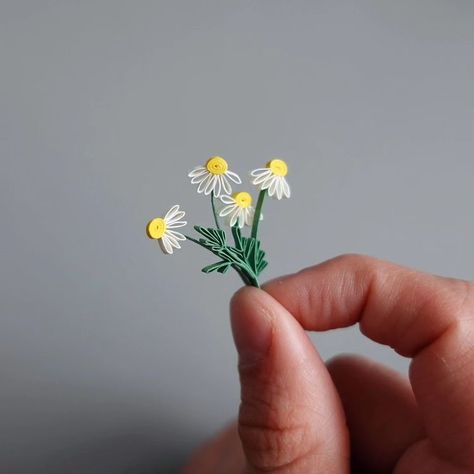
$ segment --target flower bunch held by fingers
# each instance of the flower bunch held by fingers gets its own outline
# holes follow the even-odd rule
[[[242,184],[240,177],[229,169],[227,161],[219,156],[211,156],[204,165],[194,168],[188,175],[192,184],[198,184],[197,193],[209,196],[215,227],[194,226],[195,231],[200,235],[194,238],[173,230],[188,224],[182,220],[186,213],[175,204],[164,216],[152,219],[147,225],[146,231],[149,238],[158,241],[164,254],[173,254],[174,249],[181,248],[179,241],[189,240],[214,254],[220,260],[203,268],[204,273],[218,272],[223,274],[230,268],[235,269],[245,284],[260,287],[259,275],[268,264],[258,236],[258,227],[262,217],[263,202],[266,194],[279,200],[290,197],[290,188],[286,180],[288,169],[287,165],[282,159],[274,159],[268,162],[265,168],[258,168],[251,172],[251,181],[260,191],[255,209],[252,205],[253,201],[251,194],[245,190],[232,193],[232,184]],[[221,221],[230,227],[233,243],[229,244],[227,232],[221,227]],[[242,235],[242,229],[246,226],[251,228],[250,235],[246,237]]]

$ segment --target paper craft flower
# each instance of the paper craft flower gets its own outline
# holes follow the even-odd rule
[[[279,201],[284,196],[290,199],[290,188],[285,177],[288,172],[287,164],[282,159],[273,159],[267,163],[266,167],[253,170],[251,173],[252,178],[252,184],[256,185],[261,191],[268,190],[268,195],[271,197],[276,197]]]
[[[183,241],[187,238],[181,233],[170,229],[179,228],[185,226],[188,222],[180,220],[185,216],[185,212],[179,210],[179,205],[175,205],[167,212],[164,218],[161,217],[152,219],[147,225],[146,231],[149,238],[158,241],[162,250],[166,254],[173,254],[173,248],[177,249],[181,248],[179,241]]]
[[[197,167],[191,171],[187,176],[191,178],[191,183],[198,184],[197,192],[207,195],[212,193],[217,198],[219,197],[224,193],[229,195],[233,192],[229,180],[237,184],[241,184],[241,178],[236,174],[228,169],[228,164],[225,159],[219,156],[213,156],[207,160],[206,165]]]
[[[148,237],[159,242],[162,250],[165,254],[173,254],[174,250],[180,248],[180,241],[188,240],[212,253],[219,260],[202,268],[202,272],[207,273],[217,272],[223,274],[231,268],[237,272],[245,285],[260,287],[259,276],[268,264],[258,236],[259,224],[262,218],[262,210],[266,194],[277,198],[290,197],[290,189],[285,177],[288,170],[286,163],[278,158],[268,162],[266,167],[252,171],[253,183],[261,189],[254,209],[252,205],[252,196],[247,192],[232,193],[230,181],[237,184],[241,183],[239,176],[229,170],[226,160],[218,156],[213,156],[207,160],[205,165],[196,168],[188,174],[192,184],[198,184],[198,193],[211,194],[210,202],[215,226],[209,227],[195,225],[194,229],[200,236],[193,237],[172,230],[187,225],[186,221],[180,220],[186,215],[176,204],[165,215],[151,220],[148,224],[146,230]],[[220,218],[225,218],[231,229],[230,235],[221,228]],[[248,236],[243,236],[241,230],[245,226],[252,226]],[[216,209],[216,197],[224,204],[219,213]]]
[[[227,217],[230,228],[237,224],[239,228],[243,228],[246,225],[251,227],[255,211],[252,205],[252,196],[246,192],[239,192],[229,196],[225,195],[221,196],[221,201],[226,205],[219,213],[219,217]]]

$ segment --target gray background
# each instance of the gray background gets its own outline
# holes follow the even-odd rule
[[[140,474],[174,472],[194,447],[236,414],[239,392],[227,305],[239,282],[236,276],[201,275],[199,269],[213,260],[191,243],[173,257],[166,257],[144,234],[145,223],[177,202],[187,210],[190,223],[211,223],[208,201],[195,193],[185,174],[212,154],[222,154],[241,176],[277,155],[289,162],[292,200],[267,202],[262,238],[271,261],[265,279],[296,270],[344,252],[362,252],[445,275],[474,279],[474,86],[474,3],[470,1],[171,1],[98,1],[0,1],[0,315],[0,473]],[[364,353],[405,371],[407,363],[387,349],[365,340],[355,328],[313,337],[324,358],[345,351]]]

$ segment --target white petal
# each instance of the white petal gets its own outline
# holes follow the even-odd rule
[[[188,173],[188,177],[192,178],[198,176],[207,172],[207,170],[205,167],[201,166],[195,168],[190,172]]]
[[[290,198],[290,189],[289,185],[286,180],[287,179],[283,179],[283,191],[286,197],[289,198]]]
[[[269,176],[271,177],[266,178],[264,182],[261,184],[260,189],[263,190],[267,189],[275,182],[276,178],[274,175]]]
[[[243,227],[245,223],[245,216],[243,210],[240,211],[238,219],[238,224],[240,228],[244,228]]]
[[[168,234],[172,236],[177,240],[181,241],[185,241],[186,239],[186,238],[182,233],[175,231],[167,229],[166,234]]]
[[[276,187],[278,183],[277,179],[274,179],[271,184],[269,188],[268,189],[268,194],[271,198],[275,194],[276,188]]]
[[[236,206],[235,204],[231,204],[231,205],[226,206],[220,211],[219,216],[224,217],[229,214],[234,210]]]
[[[278,179],[276,189],[277,196],[278,200],[281,200],[283,196],[283,186],[282,179]]]
[[[253,219],[254,215],[254,211],[253,207],[250,207],[246,209],[245,223],[247,226],[251,226],[252,224]]]
[[[168,220],[174,216],[179,209],[179,205],[174,205],[174,206],[170,208],[168,212],[166,214],[164,219],[167,220]]]
[[[264,181],[272,175],[271,171],[267,172],[269,173],[263,173],[259,176],[253,179],[252,182],[253,185],[258,185]]]
[[[271,170],[268,168],[258,168],[260,169],[256,169],[251,172],[250,175],[254,177],[260,176],[262,174],[267,173],[271,173]]]
[[[172,246],[178,249],[182,248],[181,247],[179,243],[171,234],[167,233],[166,232],[166,237],[167,237],[169,241]]]
[[[239,217],[239,210],[241,210],[237,207],[232,215],[230,219],[230,226],[233,227],[236,223]]]
[[[179,205],[175,205],[168,211],[164,218],[165,221],[168,225],[168,223],[172,223],[180,219],[185,216],[185,212],[181,210],[180,212],[180,207]]]
[[[198,187],[197,191],[198,193],[202,193],[210,180],[211,180],[212,176],[211,174],[208,174],[203,181],[201,181]]]
[[[187,221],[174,221],[174,222],[167,224],[167,228],[171,229],[175,228],[179,228],[187,225]]]
[[[197,184],[203,181],[208,175],[208,174],[209,173],[205,172],[201,174],[192,178],[191,181],[192,184]]]
[[[160,240],[159,238],[159,243],[162,250],[165,254],[173,254],[173,249],[166,235],[166,233]]]
[[[217,177],[216,175],[216,184],[214,188],[214,195],[217,199],[221,195],[222,189],[222,177],[218,175]]]
[[[220,200],[225,204],[235,204],[235,203],[234,199],[230,196],[224,194],[220,196]]]
[[[216,184],[217,176],[215,175],[214,174],[206,186],[204,192],[205,195],[209,195],[214,189]]]
[[[227,171],[225,174],[230,180],[237,184],[241,184],[242,182],[240,177],[235,173],[231,171]]]
[[[232,189],[228,180],[224,174],[222,177],[222,185],[224,190],[226,194],[230,195],[232,193]]]
[[[185,216],[185,212],[183,211],[178,211],[171,219],[167,219],[165,216],[165,222],[166,220],[167,224],[172,224],[180,220]]]

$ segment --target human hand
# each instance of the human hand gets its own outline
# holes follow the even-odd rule
[[[185,469],[184,474],[301,473],[342,474],[352,472],[410,474],[474,474],[474,287],[472,283],[425,274],[367,257],[349,255],[340,257],[267,284],[264,291],[247,287],[236,293],[231,304],[231,320],[238,353],[242,400],[237,425],[232,426],[201,450]],[[388,368],[360,357],[340,356],[325,365],[304,330],[323,331],[357,324],[366,337],[392,348],[401,355],[412,359],[408,379]]]

